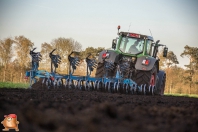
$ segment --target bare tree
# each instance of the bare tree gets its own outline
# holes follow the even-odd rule
[[[68,55],[73,51],[81,51],[82,45],[78,42],[71,38],[67,38],[59,37],[61,38],[53,39],[51,43],[49,44],[46,43],[42,44],[41,54],[43,55],[43,59],[47,61],[48,61],[49,55],[49,53],[54,49],[55,49],[57,50],[53,53],[56,54],[60,55],[61,59],[61,61],[60,68],[56,69],[60,72],[61,71],[67,72],[68,70]]]

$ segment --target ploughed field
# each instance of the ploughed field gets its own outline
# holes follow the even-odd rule
[[[156,131],[165,132],[198,132],[198,98],[163,96],[129,95],[114,93],[115,94],[93,91],[81,91],[77,89],[42,89],[37,86],[37,89],[12,89],[0,88],[0,113],[1,121],[3,121],[5,115],[13,113],[13,114],[17,114],[19,122],[19,131],[24,132],[44,132],[48,131],[63,132],[75,131],[80,132],[104,132],[108,131],[117,132],[133,131],[138,132]],[[4,128],[2,124],[0,129]]]

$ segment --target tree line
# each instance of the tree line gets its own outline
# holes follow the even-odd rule
[[[165,93],[181,93],[194,94],[198,94],[198,47],[191,47],[186,45],[182,53],[181,52],[181,57],[188,57],[190,63],[183,68],[178,66],[179,63],[176,56],[173,51],[169,51],[166,58],[162,57],[163,55],[162,50],[158,55],[160,59],[160,68],[166,71],[167,78],[166,81],[166,86]],[[34,43],[29,39],[24,36],[17,36],[13,38],[9,37],[2,40],[0,40],[0,82],[24,82],[27,80],[24,80],[25,71],[30,70],[31,66],[31,58],[29,54],[30,50],[34,48]],[[41,44],[41,49],[42,61],[40,62],[39,69],[44,70],[50,71],[50,59],[49,54],[53,49],[57,50],[53,53],[61,55],[61,63],[57,69],[59,73],[68,74],[69,63],[68,60],[68,55],[73,51],[79,52],[81,60],[91,53],[92,57],[96,57],[98,53],[105,49],[101,47],[95,48],[89,47],[82,51],[82,45],[78,42],[71,38],[58,37],[60,38],[53,39],[50,44],[45,42]],[[76,74],[81,75],[85,75],[86,65],[85,61],[81,61],[80,67],[77,70]]]
[[[180,93],[189,94],[198,94],[198,52],[198,48],[196,47],[191,47],[187,45],[184,48],[183,52],[179,55],[182,57],[188,57],[189,61],[189,64],[184,66],[186,67],[184,68],[182,68],[177,65],[179,63],[176,56],[173,51],[169,51],[166,58],[161,57],[163,56],[162,50],[159,54],[160,62],[160,69],[162,69],[166,71],[166,85],[165,92],[168,93],[177,93],[182,94]]]

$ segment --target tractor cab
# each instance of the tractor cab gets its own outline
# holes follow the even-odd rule
[[[147,55],[151,55],[152,49],[153,38],[149,36],[145,35],[137,34],[138,33],[122,32],[118,32],[119,37],[117,39],[113,39],[112,43],[112,47],[113,49],[125,54],[136,55],[140,54]],[[119,31],[119,28],[118,29]]]
[[[113,41],[112,46],[112,48],[116,49],[123,53],[134,55],[143,54],[141,53],[146,54],[150,54],[151,50],[151,45],[153,41],[152,37],[147,36],[139,34],[134,33],[120,32],[119,35],[120,35],[118,39]],[[114,43],[115,42],[117,43]]]
[[[160,42],[159,40],[155,42],[154,43],[153,37],[145,35],[135,33],[125,32],[119,32],[120,26],[118,26],[118,33],[119,37],[115,39],[113,39],[112,44],[112,49],[113,49],[122,54],[128,55],[131,56],[138,56],[136,55],[145,56],[151,56],[155,58],[157,57],[158,49],[159,46],[165,46],[163,52],[163,57],[166,57],[167,55],[168,49],[165,45],[161,44],[158,43]]]

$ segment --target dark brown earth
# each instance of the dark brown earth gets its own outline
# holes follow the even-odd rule
[[[67,132],[71,131],[84,132],[109,132],[107,131],[116,132],[146,132],[150,131],[159,132],[198,132],[198,98],[163,96],[126,95],[122,94],[115,94],[93,91],[82,91],[75,89],[53,89],[47,90],[39,88],[37,89],[12,89],[0,88],[0,118],[2,122],[5,115],[12,113],[17,114],[19,122],[19,130],[22,132],[44,132],[48,131],[59,132]],[[4,128],[2,124],[0,129]]]

